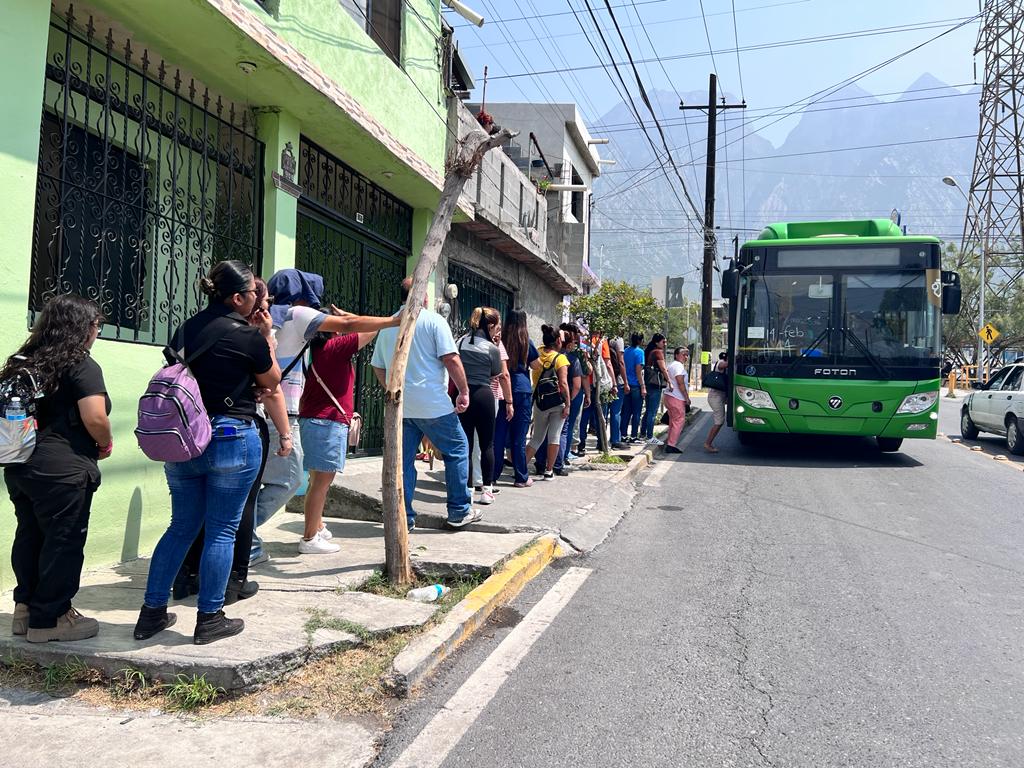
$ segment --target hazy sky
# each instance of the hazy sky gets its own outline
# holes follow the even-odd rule
[[[712,63],[699,0],[610,0],[634,59],[688,55],[662,63],[639,64],[640,73],[647,89],[707,92],[708,73],[714,68],[729,97],[745,97],[752,120],[766,109],[785,106],[875,66],[935,36],[978,11],[977,0],[861,0],[857,4],[835,0],[735,0],[735,32],[731,0],[702,0],[715,59]],[[603,52],[583,0],[466,0],[466,4],[487,17],[483,29],[474,28],[448,12],[445,16],[456,26],[458,43],[478,82],[472,98],[480,99],[484,65],[489,66],[488,101],[577,101],[588,123],[594,123],[620,100],[606,73],[600,68],[569,73],[568,68],[598,64],[595,55],[569,7],[576,9],[599,51]],[[857,85],[874,94],[902,92],[926,71],[949,85],[962,86],[974,82],[973,50],[978,32],[978,21],[974,21],[861,79]],[[830,41],[746,51],[733,52],[738,36],[739,48],[910,25],[916,28]],[[603,0],[588,0],[609,41],[626,61]],[[795,117],[764,128],[762,135],[778,146],[795,123]],[[558,69],[558,73],[502,79],[503,75]],[[632,87],[628,67],[621,69]],[[615,156],[612,145],[602,155]],[[679,118],[677,111],[665,118]]]

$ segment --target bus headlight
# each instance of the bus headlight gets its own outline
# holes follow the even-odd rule
[[[915,414],[923,412],[934,405],[938,396],[938,392],[915,393],[914,394],[906,396],[897,410],[897,414]]]
[[[769,394],[762,390],[740,386],[736,386],[735,389],[737,394],[741,401],[755,408],[759,408],[776,410],[776,407]]]

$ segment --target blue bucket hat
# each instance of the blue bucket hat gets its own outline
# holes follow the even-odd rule
[[[311,307],[319,309],[324,288],[324,282],[322,276],[314,273],[305,272],[295,269],[286,269],[276,272],[267,282],[268,293],[273,297],[274,304],[269,308],[275,326],[280,326],[284,321],[290,306],[299,301],[304,301]]]

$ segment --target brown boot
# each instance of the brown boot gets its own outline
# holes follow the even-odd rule
[[[92,638],[98,634],[99,626],[97,620],[84,616],[72,607],[66,614],[58,618],[56,626],[51,628],[35,628],[29,627],[27,631],[27,641],[33,643],[42,643],[50,641],[74,641]]]
[[[12,634],[15,636],[23,636],[27,634],[29,617],[29,608],[27,604],[16,602],[12,620]]]

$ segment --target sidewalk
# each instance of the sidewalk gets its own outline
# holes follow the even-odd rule
[[[601,543],[631,504],[635,491],[625,480],[631,474],[664,454],[660,448],[655,452],[648,445],[631,445],[611,453],[623,459],[623,464],[599,466],[590,462],[600,455],[590,437],[586,459],[571,463],[569,476],[544,480],[534,474],[532,488],[515,488],[510,467],[506,470],[496,487],[495,503],[487,506],[474,505],[484,513],[482,521],[469,527],[472,531],[555,533],[576,552],[587,553]],[[324,513],[326,517],[379,522],[381,518],[381,457],[350,460],[329,491]],[[431,471],[427,462],[417,461],[418,480],[414,501],[417,518],[417,530],[442,527],[447,516],[443,462],[437,458]],[[301,499],[294,499],[288,508],[293,511],[301,511]],[[690,425],[703,412],[695,411],[684,432],[694,428]],[[668,427],[657,425],[654,433],[663,437]]]
[[[355,647],[365,638],[425,625],[438,606],[354,591],[385,563],[382,525],[333,519],[327,522],[342,550],[331,555],[297,555],[297,544],[303,525],[301,517],[280,512],[261,532],[272,560],[250,570],[250,578],[260,583],[260,593],[226,608],[228,615],[246,620],[246,628],[240,635],[201,647],[192,643],[196,614],[196,597],[169,606],[178,623],[148,641],[138,642],[131,637],[145,588],[148,559],[139,559],[85,574],[75,606],[100,622],[100,634],[89,640],[67,643],[29,644],[24,638],[8,635],[13,604],[9,594],[0,599],[0,657],[22,659],[44,666],[73,657],[111,677],[128,667],[142,671],[149,677],[172,681],[178,674],[205,675],[208,682],[229,691],[255,688],[329,652]],[[419,529],[409,536],[414,568],[427,574],[488,574],[536,537],[534,533],[494,534],[469,531],[454,533]]]

